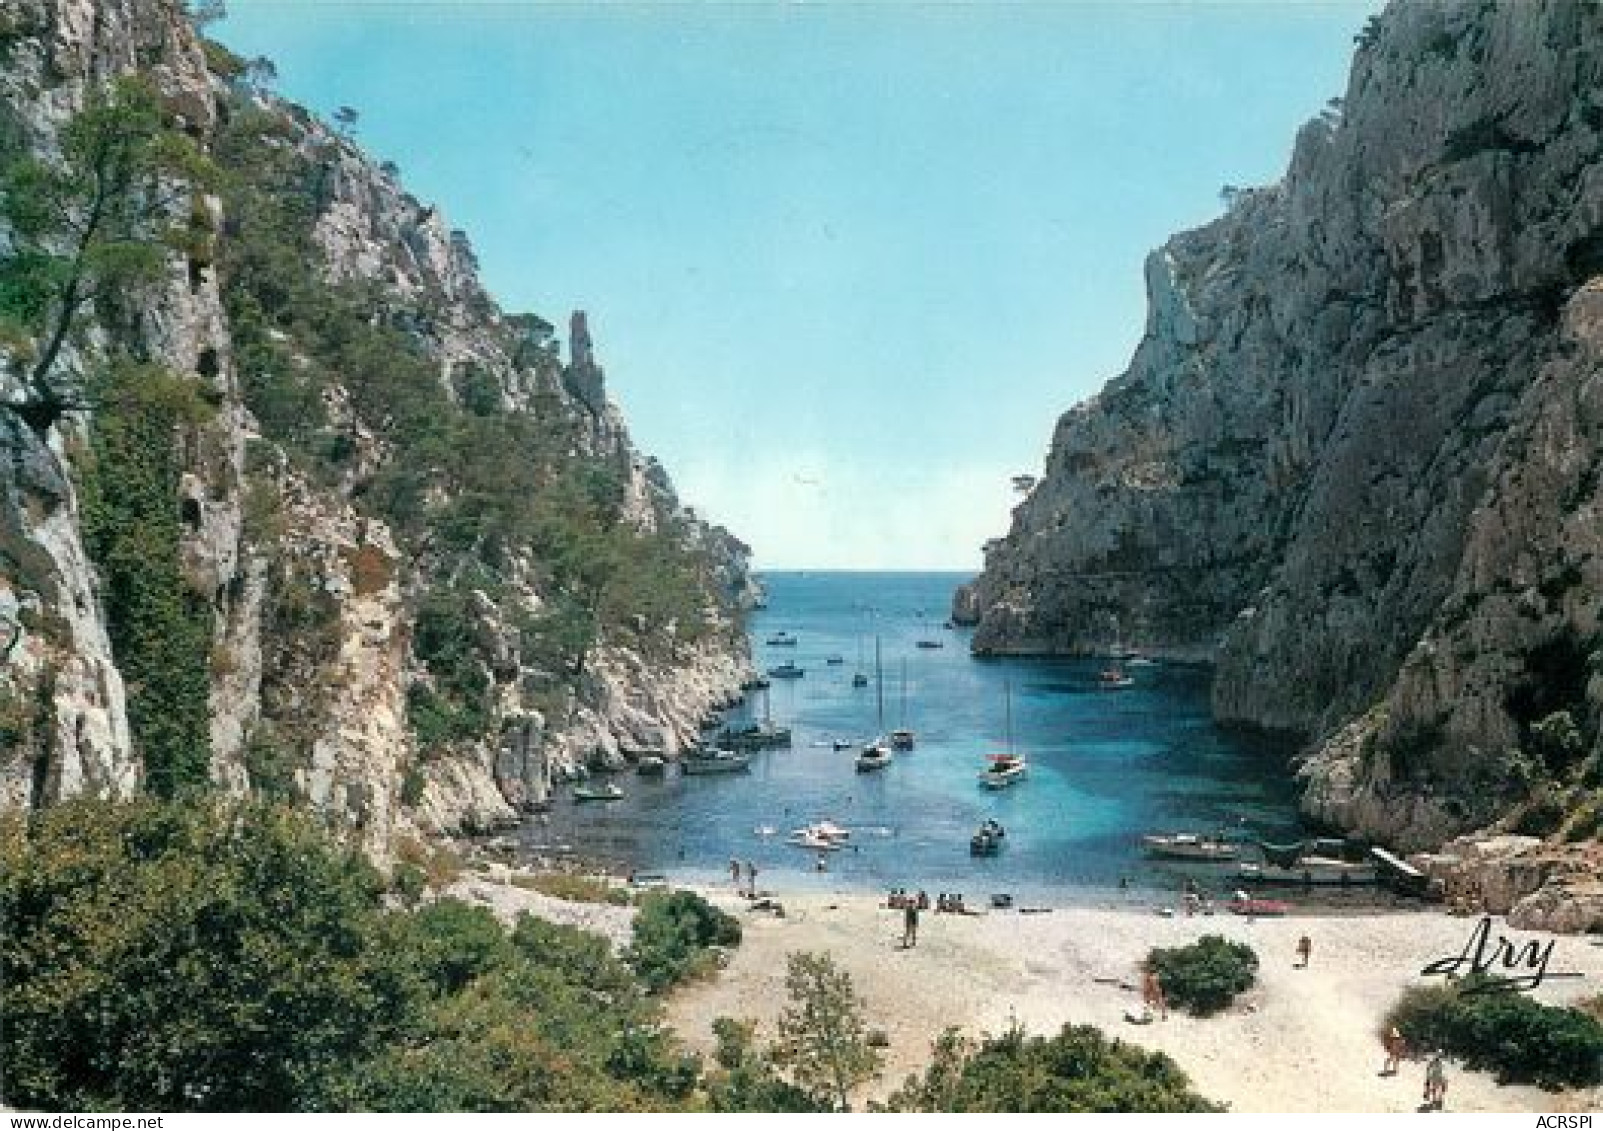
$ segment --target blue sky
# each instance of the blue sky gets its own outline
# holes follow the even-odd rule
[[[231,0],[229,18],[212,32],[240,53],[273,58],[283,94],[326,113],[345,103],[361,111],[357,137],[474,239],[488,285],[508,310],[534,309],[562,327],[571,308],[586,309],[609,385],[642,448],[664,460],[687,502],[748,540],[763,568],[973,568],[983,541],[1006,531],[1013,474],[1039,472],[1056,416],[1123,369],[1144,325],[1143,258],[1173,232],[1216,216],[1221,185],[1268,183],[1283,172],[1296,128],[1344,90],[1353,36],[1378,4],[981,3],[599,4],[393,0]]]

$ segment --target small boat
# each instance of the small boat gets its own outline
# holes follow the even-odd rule
[[[890,745],[894,750],[907,751],[914,749],[916,741],[915,732],[907,726],[907,675],[905,658],[901,665],[900,696],[900,726],[889,734]]]
[[[860,773],[873,772],[884,768],[892,762],[894,756],[889,746],[880,741],[876,741],[867,745],[857,757],[855,763],[856,770]]]
[[[793,634],[781,631],[767,638],[766,643],[771,646],[795,646],[798,642],[797,637]]]
[[[1021,756],[1010,754],[992,755],[986,769],[979,774],[979,781],[985,787],[991,789],[1002,789],[1013,785],[1027,776],[1028,767],[1025,759]]]
[[[849,739],[835,739],[830,742],[831,748],[836,751],[850,749],[855,743]]]
[[[700,753],[687,757],[681,761],[681,773],[689,775],[698,775],[732,773],[746,771],[749,767],[750,755],[724,750],[716,750],[710,753]]]
[[[790,835],[792,839],[806,837],[826,841],[837,846],[851,838],[851,831],[830,821],[825,820],[814,822],[802,828],[793,830]]]
[[[854,674],[851,685],[855,688],[859,688],[867,686],[869,680],[865,673],[858,672]]]
[[[767,690],[771,685],[769,679],[759,676],[741,682],[741,690],[746,692],[762,690]]]
[[[916,643],[917,648],[928,650],[940,649],[944,647],[943,641],[932,639],[919,639]]]
[[[1002,825],[993,819],[987,819],[972,836],[970,842],[970,855],[983,856],[995,855],[1000,851],[1006,834]]]
[[[777,726],[767,721],[736,729],[726,729],[717,735],[717,746],[733,750],[752,750],[788,747],[792,744],[792,732],[790,728]]]
[[[805,830],[797,830],[787,837],[786,844],[810,850],[823,852],[838,851],[843,847],[840,843],[827,837],[821,836]]]
[[[1138,654],[1130,657],[1127,661],[1127,665],[1131,667],[1154,667],[1158,663],[1155,660],[1145,656]]]
[[[834,654],[827,657],[825,661],[827,665],[834,666],[842,665],[844,662],[844,657],[838,654]]]
[[[1285,916],[1291,909],[1291,905],[1283,901],[1245,897],[1244,893],[1238,893],[1236,897],[1229,901],[1226,906],[1231,913],[1243,916],[1270,917]]]
[[[1134,679],[1125,672],[1121,666],[1114,664],[1103,670],[1098,677],[1099,687],[1104,690],[1117,690],[1133,687],[1135,683]]]
[[[621,800],[625,794],[618,786],[610,782],[595,786],[575,786],[572,792],[573,802],[608,801]]]
[[[1028,768],[1025,758],[1012,751],[1011,710],[1011,683],[1004,683],[1006,754],[991,755],[988,765],[979,775],[979,783],[986,788],[995,790],[1010,787],[1027,776]]]
[[[1238,846],[1219,838],[1187,833],[1151,834],[1141,836],[1142,843],[1148,855],[1158,858],[1199,861],[1223,861],[1235,859],[1238,853]]]
[[[788,679],[802,678],[805,674],[805,670],[793,663],[787,662],[772,668],[768,669],[768,675],[773,678]]]
[[[654,755],[646,755],[639,759],[636,767],[637,773],[641,776],[661,776],[665,774],[667,765],[664,758]]]
[[[1249,884],[1289,886],[1359,886],[1377,883],[1377,870],[1372,863],[1349,861],[1327,857],[1305,856],[1289,867],[1269,863],[1261,864],[1242,863],[1235,876],[1241,882]]]

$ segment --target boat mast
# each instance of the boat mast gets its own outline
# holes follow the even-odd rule
[[[878,727],[883,733],[883,686],[881,660],[881,642],[880,637],[876,635],[875,647],[876,667],[876,673],[875,680]]]
[[[1005,734],[1006,750],[1010,756],[1013,752],[1011,721],[1011,685],[1010,680],[1004,680]]]

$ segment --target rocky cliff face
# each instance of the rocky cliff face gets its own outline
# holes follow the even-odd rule
[[[697,720],[732,693],[748,666],[739,615],[750,596],[744,545],[681,508],[660,465],[636,452],[605,384],[582,314],[567,366],[544,319],[502,312],[480,286],[468,241],[339,133],[249,84],[240,61],[199,40],[171,0],[23,0],[0,14],[0,98],[12,151],[56,159],[62,128],[110,78],[135,73],[155,87],[169,122],[223,167],[216,185],[172,203],[208,236],[166,256],[164,278],[137,296],[144,315],[127,320],[90,307],[56,365],[56,387],[87,388],[112,356],[132,356],[200,386],[211,411],[171,436],[185,601],[201,605],[210,628],[207,773],[222,790],[291,796],[317,808],[382,859],[401,837],[487,827],[544,798],[552,780],[648,747],[672,752],[694,740]],[[38,343],[13,335],[0,346],[0,736],[0,804],[28,807],[82,792],[123,796],[141,787],[147,752],[131,721],[123,660],[112,645],[118,600],[87,546],[80,481],[97,432],[96,409],[45,406],[25,375]],[[469,439],[491,434],[525,441],[531,450],[501,453],[524,493],[490,482]],[[679,584],[673,607],[644,584],[624,592],[627,559],[646,554]],[[312,299],[272,308],[271,286],[301,286],[283,267],[284,248],[299,248]],[[504,511],[566,491],[581,501],[502,518]],[[421,407],[413,433],[396,425],[404,395]],[[277,417],[285,388],[304,398]]]
[[[1220,720],[1287,732],[1305,742],[1306,809],[1322,819],[1409,847],[1436,844],[1559,790],[1571,801],[1596,785],[1599,682],[1599,459],[1603,452],[1603,11],[1594,5],[1465,2],[1392,6],[1361,33],[1347,93],[1299,134],[1287,176],[1277,185],[1236,192],[1219,221],[1177,236],[1148,259],[1149,325],[1129,369],[1059,421],[1044,476],[958,606],[978,620],[977,650],[1095,652],[1117,638],[1158,654],[1217,662],[1213,704]],[[1586,802],[1567,836],[1595,836],[1595,798]]]

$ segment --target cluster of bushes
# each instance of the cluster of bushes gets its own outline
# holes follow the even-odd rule
[[[1156,973],[1167,1001],[1198,1016],[1209,1016],[1226,1008],[1236,997],[1254,984],[1259,963],[1255,952],[1246,944],[1234,942],[1217,935],[1207,935],[1195,942],[1178,948],[1155,948],[1149,953],[1148,964]]]
[[[1065,1026],[1052,1037],[1030,1036],[1017,1027],[972,1045],[953,1028],[935,1042],[931,1066],[920,1076],[911,1077],[889,1100],[889,1110],[908,1112],[1213,1112],[1226,1110],[1192,1091],[1187,1075],[1166,1055],[1115,1041],[1090,1026]]]
[[[707,971],[715,953],[712,949],[738,946],[742,936],[740,923],[694,892],[678,891],[649,893],[641,901],[634,925],[633,939],[625,955],[626,960],[649,990],[660,991],[688,978]]]
[[[1413,1049],[1439,1049],[1463,1061],[1468,1068],[1494,1071],[1500,1083],[1531,1083],[1550,1088],[1603,1085],[1603,1021],[1585,1010],[1545,1005],[1522,993],[1497,988],[1480,975],[1446,985],[1410,988],[1389,1013],[1386,1024],[1398,1028]]]
[[[691,1102],[698,1066],[676,1050],[641,982],[600,937],[526,917],[509,933],[487,911],[445,899],[412,911],[386,909],[381,878],[362,858],[335,845],[305,818],[281,807],[141,803],[75,802],[0,824],[0,980],[0,1061],[6,1065],[3,1101],[11,1106],[60,1110],[674,1110]]]

